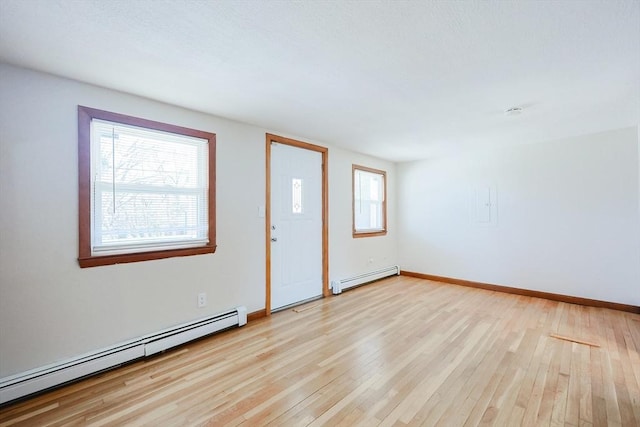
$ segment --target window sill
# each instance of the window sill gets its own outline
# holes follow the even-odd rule
[[[94,256],[78,258],[79,263],[81,268],[101,266],[144,261],[186,256],[214,253],[217,246],[202,246],[204,247],[165,250],[161,251],[153,251],[123,254],[99,256]]]
[[[379,236],[383,236],[387,234],[387,230],[381,230],[379,231],[368,231],[358,232],[354,231],[353,234],[353,238],[372,237]]]

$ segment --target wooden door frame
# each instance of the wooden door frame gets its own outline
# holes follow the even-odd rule
[[[304,142],[267,133],[266,136],[266,172],[265,229],[266,269],[266,290],[265,313],[268,317],[271,313],[271,146],[272,142],[309,150],[321,153],[322,157],[322,251],[323,297],[330,296],[328,273],[328,148]]]

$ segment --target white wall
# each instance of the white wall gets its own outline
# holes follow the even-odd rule
[[[640,305],[640,240],[638,130],[630,128],[581,137],[433,160],[400,164],[397,168],[398,189],[399,259],[403,270],[634,305]],[[470,194],[475,187],[492,186],[497,192],[497,223],[486,225],[477,223],[471,209]]]
[[[133,96],[48,75],[0,64],[0,378],[66,359],[170,326],[243,305],[251,312],[264,308],[265,294],[264,219],[258,217],[258,206],[264,205],[265,149],[265,129],[195,112]],[[78,231],[77,194],[77,104],[213,132],[217,134],[217,250],[215,254],[82,269],[77,264]],[[330,277],[358,274],[366,268],[362,259],[372,257],[379,263],[396,264],[394,233],[386,237],[354,240],[344,221],[351,218],[351,164],[355,162],[390,170],[390,180],[394,179],[392,164],[329,147],[330,163]],[[208,307],[196,309],[197,292],[208,292]],[[391,187],[388,195],[393,201],[394,195]]]

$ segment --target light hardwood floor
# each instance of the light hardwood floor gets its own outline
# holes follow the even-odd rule
[[[128,425],[181,426],[185,425],[384,426],[424,425],[461,426],[491,425],[508,426],[640,426],[640,315],[475,289],[405,277],[395,277],[308,304],[309,309],[298,312],[288,310],[235,329],[178,348],[0,410],[0,426],[19,425]],[[600,348],[550,337],[553,333],[594,343]]]

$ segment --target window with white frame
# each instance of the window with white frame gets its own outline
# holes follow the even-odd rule
[[[80,265],[84,267],[215,252],[215,134],[79,106],[80,228]]]
[[[361,237],[381,235],[385,235],[387,230],[386,223],[386,172],[384,171],[357,165],[353,165],[353,237]]]

